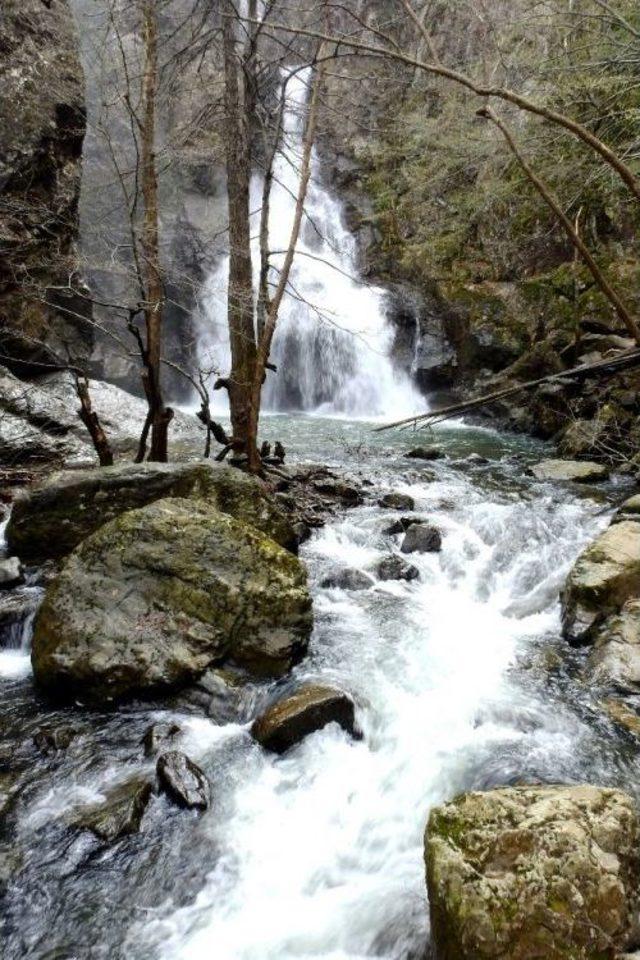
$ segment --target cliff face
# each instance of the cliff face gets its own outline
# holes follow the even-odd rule
[[[37,372],[43,362],[51,361],[51,351],[74,357],[84,354],[90,337],[90,327],[72,314],[84,315],[88,306],[74,288],[74,243],[77,235],[82,146],[85,128],[83,72],[78,58],[74,24],[66,0],[5,0],[0,17],[0,350],[4,360],[19,373]]]

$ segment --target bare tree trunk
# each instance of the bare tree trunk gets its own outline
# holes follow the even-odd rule
[[[142,190],[144,201],[144,216],[142,238],[143,267],[146,301],[144,305],[146,332],[146,348],[143,355],[143,384],[149,407],[151,438],[150,460],[166,462],[168,458],[168,428],[174,412],[164,406],[161,388],[161,365],[164,292],[160,265],[158,189],[155,148],[155,116],[158,80],[158,44],[157,21],[154,0],[143,0],[143,15],[145,60],[143,82],[143,113],[141,135]]]
[[[322,56],[323,45],[321,45],[316,59],[320,61],[316,69],[308,111],[301,164],[299,185],[293,222],[288,246],[276,289],[269,303],[266,318],[258,346],[256,366],[250,406],[250,435],[252,441],[249,468],[252,472],[257,472],[261,466],[261,461],[257,446],[258,427],[261,403],[261,394],[280,308],[286,289],[294,260],[301,227],[304,208],[311,172],[312,151],[316,132],[320,92],[324,75],[324,60]]]
[[[251,160],[248,106],[249,83],[244,68],[249,66],[240,51],[236,35],[236,12],[232,0],[224,0],[223,17],[223,36],[225,79],[225,118],[227,185],[229,217],[229,248],[228,321],[231,355],[231,372],[229,380],[223,383],[228,390],[234,449],[246,452],[251,460],[250,414],[251,390],[255,375],[256,353],[250,232],[250,190]]]
[[[112,466],[114,461],[113,454],[108,439],[101,424],[97,413],[93,410],[90,396],[88,379],[76,373],[75,377],[76,391],[81,404],[79,415],[88,430],[101,466]]]
[[[478,111],[478,115],[491,121],[500,129],[509,147],[528,178],[553,212],[564,228],[573,246],[581,255],[593,276],[597,285],[625,325],[631,337],[640,345],[640,329],[637,322],[616,291],[609,282],[578,233],[547,185],[537,175],[522,155],[510,130],[491,108],[486,107]]]

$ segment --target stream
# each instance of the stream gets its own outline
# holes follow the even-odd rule
[[[282,757],[268,754],[252,741],[247,727],[258,706],[293,678],[246,690],[244,716],[219,725],[189,705],[132,704],[114,711],[52,708],[32,687],[28,657],[29,626],[4,637],[0,660],[0,833],[1,933],[5,960],[353,960],[423,960],[429,940],[423,861],[423,833],[429,808],[461,791],[522,782],[586,782],[621,786],[637,794],[640,768],[634,745],[614,727],[578,675],[583,652],[570,650],[560,637],[558,591],[577,553],[609,522],[608,503],[625,495],[616,482],[597,488],[538,483],[527,476],[526,467],[548,453],[538,442],[454,424],[428,435],[373,433],[371,424],[340,419],[285,415],[266,418],[267,430],[284,442],[291,458],[327,463],[367,481],[372,497],[364,506],[339,514],[302,547],[314,594],[316,625],[309,653],[292,676],[335,684],[353,695],[363,739],[355,742],[334,724],[316,733]],[[151,722],[170,718],[181,727],[179,745],[206,771],[212,786],[212,807],[204,814],[179,810],[161,796],[153,796],[139,833],[107,846],[73,824],[78,812],[133,775],[153,776],[154,761],[145,758],[140,740]],[[323,577],[341,567],[369,568],[401,543],[382,531],[400,514],[376,506],[377,496],[392,490],[415,497],[417,515],[433,520],[443,533],[442,553],[412,555],[421,575],[417,582],[380,582],[359,592],[320,588]],[[33,740],[40,730],[63,727],[74,732],[67,749],[44,753]],[[435,443],[447,456],[429,464],[405,459],[403,453],[416,443]]]

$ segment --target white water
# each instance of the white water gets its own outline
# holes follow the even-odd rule
[[[314,152],[311,179],[305,206],[306,214],[285,300],[280,312],[271,358],[278,368],[278,374],[269,373],[263,398],[266,410],[298,410],[354,416],[406,416],[424,408],[424,399],[418,396],[407,375],[395,369],[390,356],[394,334],[385,317],[384,291],[358,281],[355,238],[347,231],[340,202],[318,182],[319,161]],[[288,79],[283,148],[276,159],[270,211],[270,248],[273,252],[271,282],[275,286],[289,241],[297,191],[309,73],[306,69]],[[227,373],[230,364],[226,319],[228,257],[221,260],[205,285],[198,335],[198,355],[201,366]],[[255,176],[252,186],[251,211],[258,211],[261,204],[262,180]],[[259,274],[259,251],[257,239],[254,244],[254,276]],[[258,237],[259,212],[252,217],[252,235]],[[214,394],[214,401],[224,406],[221,394]]]
[[[390,549],[380,529],[394,515],[365,507],[323,530],[305,550],[316,586],[316,629],[311,658],[296,673],[336,683],[355,697],[365,740],[356,744],[336,727],[325,728],[280,759],[250,744],[246,729],[232,728],[242,758],[224,772],[228,792],[202,824],[222,850],[195,902],[174,912],[163,908],[154,922],[132,931],[131,956],[143,942],[167,960],[345,960],[422,958],[428,933],[423,872],[423,832],[430,806],[466,788],[482,788],[528,776],[579,779],[585,775],[580,751],[593,735],[574,713],[523,688],[507,669],[538,642],[550,643],[559,631],[557,592],[568,568],[582,546],[606,520],[596,519],[594,505],[539,486],[534,499],[477,489],[462,475],[446,471],[442,483],[396,485],[416,498],[419,509],[436,518],[445,535],[442,554],[411,556],[422,574],[418,583],[380,583],[364,593],[318,589],[317,583],[327,571],[343,565],[369,568]],[[198,756],[212,768],[211,737],[203,730]]]

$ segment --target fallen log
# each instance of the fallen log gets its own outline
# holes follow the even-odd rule
[[[535,388],[544,384],[593,373],[604,373],[626,367],[640,366],[640,348],[632,348],[608,358],[575,367],[562,372],[548,375],[534,380],[512,385],[497,391],[388,424],[375,428],[374,433],[421,423],[432,425],[473,411],[494,402]]]

